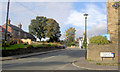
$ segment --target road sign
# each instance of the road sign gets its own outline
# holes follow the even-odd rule
[[[100,52],[100,57],[114,57],[114,52]]]

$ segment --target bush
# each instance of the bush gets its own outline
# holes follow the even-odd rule
[[[28,45],[27,48],[34,48],[33,45]]]
[[[42,44],[37,44],[39,45],[35,45],[35,47],[44,47],[44,45]]]
[[[71,46],[71,44],[70,43],[66,43],[66,46]]]
[[[17,41],[13,40],[15,41],[11,41],[10,44],[11,45],[17,44]]]
[[[52,46],[50,45],[52,44],[47,44],[48,47]]]
[[[100,36],[95,36],[90,39],[90,43],[102,44],[106,44],[111,43],[106,39],[108,38],[98,35]]]
[[[6,48],[7,47],[9,47],[9,43],[6,43]],[[2,47],[4,47],[5,45],[5,43],[2,43]]]
[[[75,43],[73,42],[70,44],[73,46],[75,46]]]
[[[52,43],[49,45],[54,46],[59,46],[56,44],[52,44]]]

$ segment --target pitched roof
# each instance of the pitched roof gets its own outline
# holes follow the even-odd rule
[[[31,38],[29,39],[33,38],[31,39],[36,39],[33,35],[29,33],[24,31],[20,28],[14,25],[10,24],[7,25],[9,26],[14,30],[20,31],[26,33],[27,34],[27,38]]]
[[[21,31],[26,32],[24,31],[18,27],[11,24],[8,24],[8,26],[9,26],[13,29],[19,31]]]
[[[3,32],[5,32],[5,30],[1,25],[0,28],[2,31]],[[8,31],[7,32],[8,34],[12,34]]]

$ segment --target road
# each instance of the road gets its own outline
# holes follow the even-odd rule
[[[83,54],[85,54],[85,50],[81,50],[78,48],[71,48],[67,49],[60,51],[46,54],[34,56],[25,58],[18,59],[14,60],[10,60],[4,61],[2,63],[2,69],[5,70],[84,70],[84,69],[77,67],[74,65],[72,63],[81,57],[82,57],[86,56]]]

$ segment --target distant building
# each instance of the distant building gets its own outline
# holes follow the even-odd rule
[[[85,35],[85,34],[84,32],[83,36],[78,38],[79,48],[82,48]],[[87,37],[87,46],[89,43],[89,39]]]
[[[11,34],[10,39],[10,40],[14,40],[27,39],[31,39],[31,41],[36,41],[36,39],[33,35],[22,30],[22,26],[20,22],[18,25],[18,27],[14,25],[11,24],[9,19],[8,22],[7,31]],[[5,24],[1,26],[4,27],[2,28],[6,29],[6,24]]]

